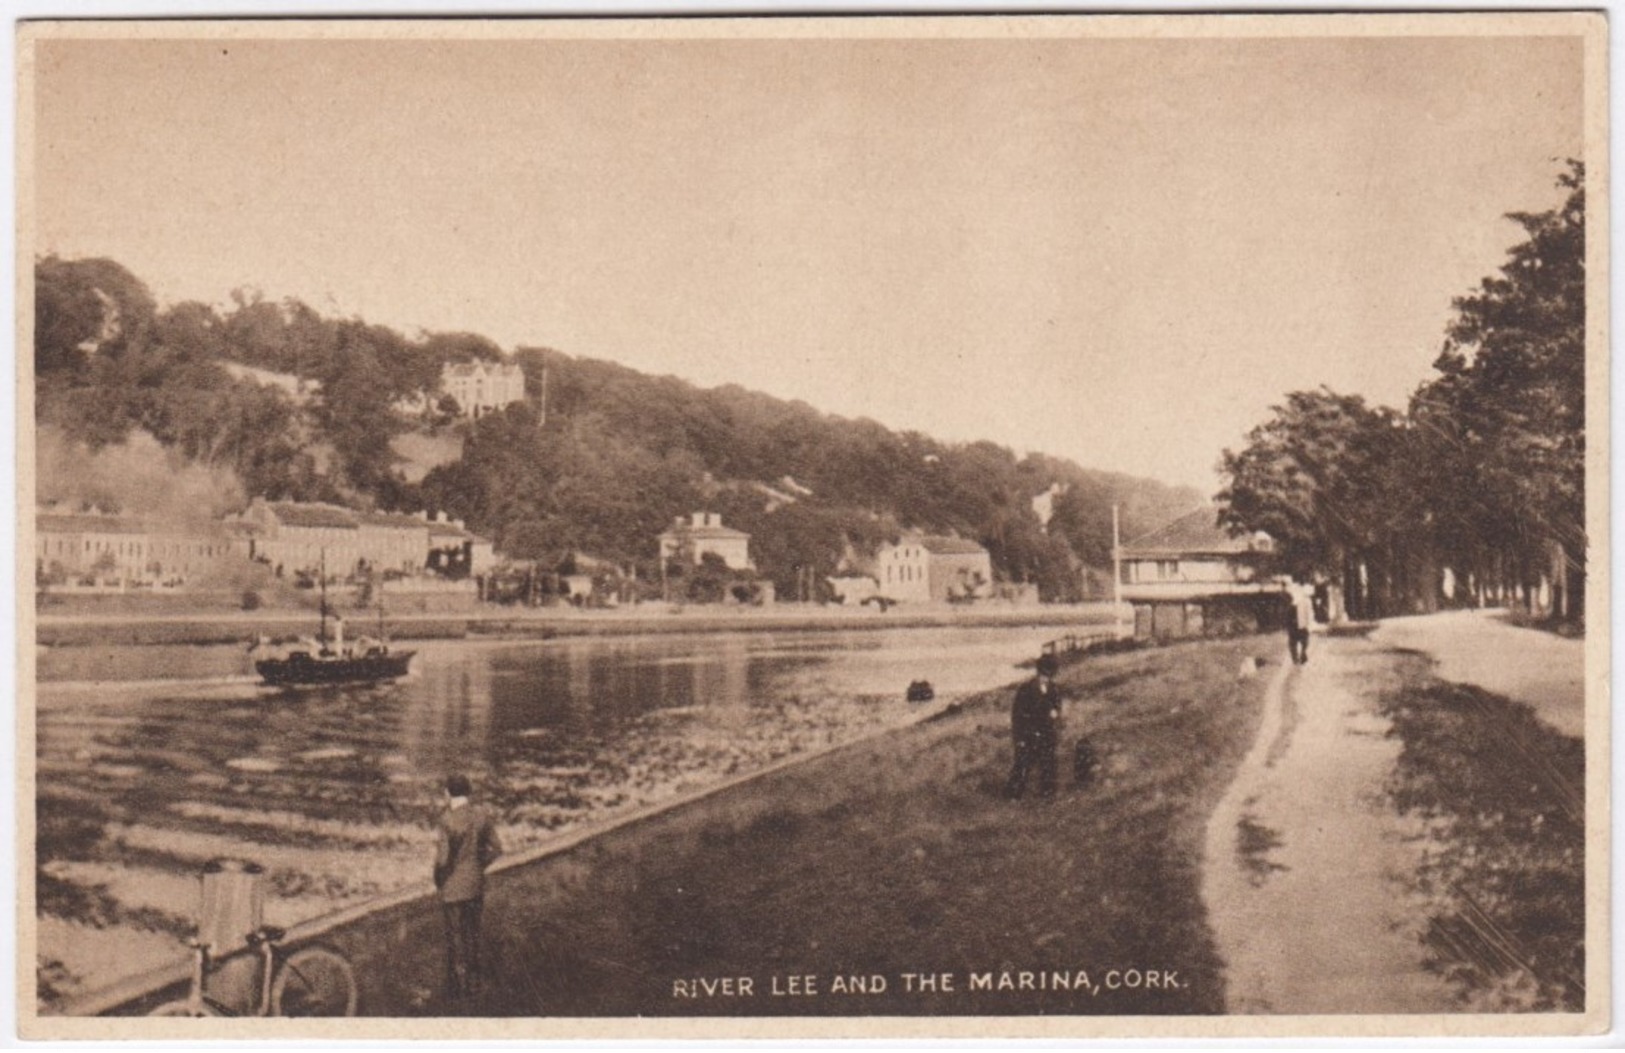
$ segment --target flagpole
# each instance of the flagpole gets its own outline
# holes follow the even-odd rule
[[[1112,509],[1113,547],[1113,609],[1114,635],[1120,639],[1123,635],[1122,619],[1120,530],[1119,523],[1119,506],[1114,502]]]

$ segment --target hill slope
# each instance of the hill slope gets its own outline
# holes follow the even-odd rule
[[[38,416],[85,456],[144,432],[185,460],[234,472],[241,495],[340,501],[360,506],[451,511],[515,557],[558,563],[577,551],[639,568],[644,581],[658,577],[654,538],[676,516],[706,508],[753,535],[752,550],[761,572],[790,596],[809,569],[815,578],[863,564],[880,543],[908,530],[959,535],[986,544],[1001,580],[1037,583],[1046,599],[1077,599],[1089,569],[1109,566],[1111,505],[1121,504],[1125,537],[1150,529],[1199,503],[1199,493],[986,443],[951,444],[865,420],[849,420],[731,385],[709,389],[547,349],[520,348],[515,355],[527,375],[527,400],[474,422],[460,421],[435,396],[444,363],[502,355],[494,343],[474,334],[426,334],[413,338],[359,320],[326,318],[298,301],[271,303],[238,293],[228,310],[187,302],[160,310],[142,282],[114,261],[47,258],[36,263]],[[421,476],[399,457],[403,446],[463,444],[462,456]],[[227,362],[291,374],[309,382],[299,395],[224,368]],[[1034,497],[1051,494],[1047,524],[1034,509]],[[133,493],[114,497],[114,503],[143,501]],[[547,406],[539,404],[546,371]]]

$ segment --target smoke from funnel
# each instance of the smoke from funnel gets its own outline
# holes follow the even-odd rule
[[[95,451],[66,437],[58,428],[44,424],[36,432],[36,499],[42,505],[58,505],[65,511],[78,511],[96,507],[105,511],[175,523],[198,523],[218,520],[224,514],[246,505],[243,486],[231,469],[187,462],[183,456],[162,446],[149,432],[137,430],[123,443]]]

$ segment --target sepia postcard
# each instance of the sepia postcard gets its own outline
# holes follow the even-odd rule
[[[1611,1031],[1607,22],[1601,12],[1435,14],[24,21],[18,24],[18,1026],[23,1039],[1595,1036]]]

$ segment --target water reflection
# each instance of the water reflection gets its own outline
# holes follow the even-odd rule
[[[1059,632],[1040,629],[934,629],[824,633],[744,633],[515,643],[442,642],[422,645],[411,678],[373,687],[279,690],[222,682],[41,687],[38,703],[38,807],[42,913],[116,930],[124,921],[184,933],[184,911],[171,894],[211,855],[238,854],[266,863],[273,881],[267,917],[284,924],[421,879],[424,844],[445,774],[466,770],[500,812],[505,841],[517,847],[536,844],[615,809],[656,803],[793,755],[851,739],[917,712],[902,696],[911,679],[932,679],[939,702],[1019,678],[1015,664]]]
[[[95,689],[46,685],[41,690],[38,725],[43,790],[65,776],[84,781],[100,766],[133,766],[144,774],[144,792],[162,798],[173,776],[196,769],[220,774],[277,772],[284,781],[298,781],[304,757],[340,751],[406,766],[428,781],[461,767],[487,771],[515,742],[542,743],[559,755],[580,755],[633,734],[654,714],[679,715],[706,728],[739,730],[767,708],[789,702],[810,705],[857,701],[885,707],[897,704],[910,679],[930,678],[943,698],[1008,682],[1018,675],[1012,663],[1035,653],[1044,630],[922,630],[809,634],[775,633],[570,640],[519,644],[434,643],[422,646],[410,679],[373,687],[274,690],[235,683],[95,685]]]

